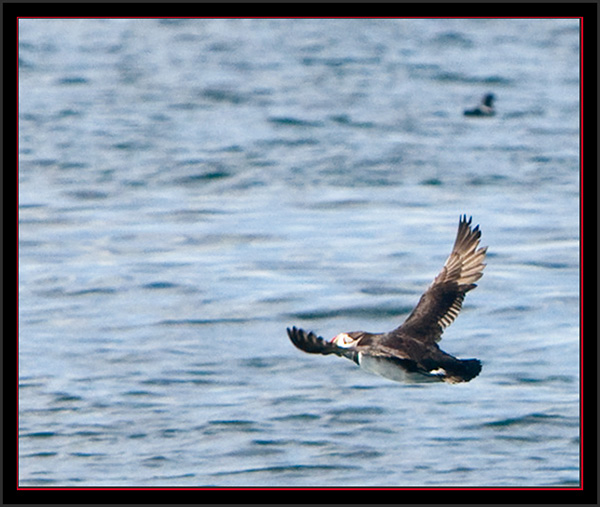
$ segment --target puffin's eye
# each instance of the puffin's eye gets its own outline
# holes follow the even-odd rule
[[[341,333],[337,335],[332,339],[332,343],[334,343],[338,345],[338,346],[347,347],[354,343],[355,340],[350,336],[345,333]]]

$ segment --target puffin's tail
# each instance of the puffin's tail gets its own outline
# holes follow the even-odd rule
[[[464,360],[458,360],[450,367],[445,366],[447,374],[443,380],[449,383],[455,383],[468,382],[477,376],[480,372],[482,368],[481,363],[478,359],[468,359]]]

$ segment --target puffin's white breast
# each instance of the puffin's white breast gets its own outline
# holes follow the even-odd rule
[[[425,383],[438,382],[442,379],[440,377],[446,373],[442,368],[431,372],[429,376],[418,373],[409,372],[394,362],[384,357],[373,356],[359,352],[358,359],[359,366],[366,371],[370,372],[395,381],[409,383]]]

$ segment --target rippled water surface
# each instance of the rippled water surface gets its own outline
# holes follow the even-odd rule
[[[25,486],[573,486],[579,485],[579,29],[577,20],[35,20],[20,20],[19,85],[19,481]],[[480,224],[489,253],[484,277],[467,297],[460,318],[445,332],[441,347],[456,356],[481,358],[483,373],[468,384],[405,385],[367,374],[343,358],[307,355],[292,347],[284,329],[295,324],[329,338],[341,331],[393,329],[405,318],[448,256],[462,212]],[[492,118],[465,118],[461,113],[490,91],[496,95],[498,114]]]

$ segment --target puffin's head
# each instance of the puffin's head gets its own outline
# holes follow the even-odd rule
[[[493,107],[493,103],[495,99],[495,95],[491,93],[489,93],[485,95],[483,99],[483,105],[491,108]]]
[[[355,333],[340,333],[333,338],[330,343],[342,348],[350,348],[354,346],[358,340],[358,336],[352,336],[357,334]]]

